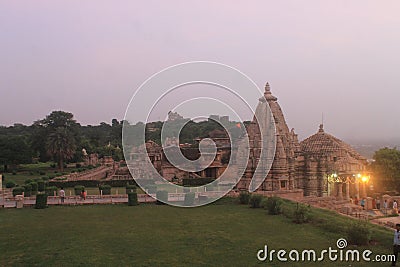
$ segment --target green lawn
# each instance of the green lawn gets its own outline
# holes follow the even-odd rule
[[[253,209],[233,203],[229,200],[223,200],[219,203],[197,208],[180,208],[147,204],[131,207],[124,205],[113,205],[53,207],[43,210],[36,210],[31,208],[17,209],[0,209],[0,266],[150,266],[334,266],[388,266],[388,263],[378,264],[331,262],[308,264],[300,263],[258,262],[256,258],[257,251],[267,244],[270,249],[326,249],[330,246],[336,249],[336,240],[343,236],[343,227],[351,220],[329,212],[318,210],[313,211],[318,217],[313,223],[298,225],[281,215],[267,215],[264,209]],[[380,227],[373,226],[373,239],[379,244],[367,247],[375,253],[391,253],[392,233]]]

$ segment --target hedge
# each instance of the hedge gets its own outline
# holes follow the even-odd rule
[[[245,204],[245,205],[249,204],[250,196],[251,195],[247,192],[245,191],[241,191],[243,192],[240,192],[239,196],[239,200],[240,204]]]
[[[128,205],[131,206],[135,206],[139,204],[137,194],[136,192],[128,192]]]
[[[136,193],[137,191],[137,187],[134,185],[128,185],[130,184],[126,185],[126,194],[133,193],[133,192]]]
[[[38,191],[40,192],[44,192],[45,190],[45,182],[42,180],[40,180],[37,182],[38,186]]]
[[[259,208],[261,207],[261,203],[263,198],[261,195],[254,194],[250,196],[249,203],[251,208]]]
[[[31,182],[30,184],[32,188],[31,190],[31,194],[34,195],[36,195],[38,191],[38,183],[36,182]]]
[[[22,186],[24,189],[24,195],[25,197],[29,197],[31,196],[32,188],[31,184],[26,184]]]
[[[214,178],[184,178],[182,179],[183,183],[183,186],[200,186],[208,184],[214,181],[216,179]]]
[[[17,184],[13,181],[9,181],[5,184],[6,188],[14,188],[16,185]]]
[[[45,188],[45,193],[49,196],[54,196],[55,192],[54,194],[55,191],[57,195],[57,189],[58,191],[57,187],[53,186],[49,186]]]
[[[190,193],[186,193],[184,199],[184,205],[187,206],[192,206],[194,203],[195,197],[195,193],[193,192],[188,192]]]
[[[38,209],[43,209],[47,207],[47,194],[43,193],[39,193],[36,195],[36,199],[35,208]]]
[[[168,200],[168,192],[163,190],[159,191],[156,192],[157,204],[160,205],[165,204]]]
[[[99,188],[100,191],[102,191],[102,195],[111,195],[111,188],[113,188],[109,185],[100,185]]]
[[[15,197],[17,195],[22,195],[23,191],[24,193],[24,188],[22,187],[15,187],[12,191],[13,196]]]

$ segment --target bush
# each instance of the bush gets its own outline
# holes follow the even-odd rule
[[[76,163],[75,166],[77,168],[81,168],[82,166],[80,163]]]
[[[24,184],[28,184],[34,181],[31,179],[26,179],[24,182]]]
[[[50,179],[52,179],[56,177],[55,175],[51,174],[47,175],[49,176],[43,176],[42,179],[46,181]]]
[[[216,178],[182,178],[183,186],[200,186],[208,184],[216,180],[214,179]]]
[[[36,195],[38,191],[38,183],[36,182],[32,182],[30,183],[31,187],[31,193],[32,195]]]
[[[137,194],[136,192],[128,192],[128,205],[131,206],[135,206],[139,204]]]
[[[100,185],[99,188],[100,191],[102,191],[102,194],[105,195],[111,195],[111,188],[113,188],[109,185]]]
[[[40,192],[44,192],[45,190],[45,182],[43,180],[39,180],[37,183],[38,187],[38,191]]]
[[[81,194],[82,190],[86,189],[85,188],[85,187],[81,185],[77,185],[74,187],[75,195],[78,196]]]
[[[157,186],[155,185],[147,185],[146,187],[148,191],[149,194],[155,194],[157,191]]]
[[[36,199],[35,208],[38,209],[43,209],[47,207],[47,194],[43,193],[40,193],[36,195]]]
[[[130,184],[126,185],[126,194],[132,193],[136,193],[137,191],[137,189],[135,185],[128,185]]]
[[[30,197],[31,195],[32,188],[31,184],[25,184],[27,185],[23,185],[24,191],[24,196],[26,197]]]
[[[294,212],[293,213],[293,221],[298,224],[306,223],[310,221],[311,219],[311,214],[310,207],[308,207],[304,205],[298,205]]]
[[[195,193],[193,192],[188,192],[190,193],[186,193],[184,199],[184,205],[187,206],[192,206],[194,203],[195,197]]]
[[[49,196],[54,196],[54,194],[57,194],[57,190],[58,190],[57,187],[53,186],[49,186],[45,188],[45,193]],[[55,191],[56,193],[54,193]]]
[[[260,208],[261,206],[261,202],[263,198],[261,195],[254,194],[252,195],[251,196],[249,200],[250,206],[252,208]]]
[[[14,170],[12,173],[12,175],[16,175],[17,174]]]
[[[251,195],[247,192],[245,191],[241,191],[243,192],[240,192],[239,196],[239,200],[240,204],[245,204],[245,205],[249,204],[250,196]]]
[[[42,171],[40,171],[39,174],[43,176],[46,175],[46,172]]]
[[[50,164],[51,169],[52,168],[56,168],[56,164],[55,163],[51,163],[53,164]]]
[[[16,186],[16,183],[13,181],[8,181],[8,183],[7,181],[5,185],[6,187],[7,188],[12,188]]]
[[[15,187],[12,192],[13,196],[15,197],[17,195],[22,195],[23,191],[24,193],[24,188],[22,187]]]
[[[269,199],[268,197],[266,204],[266,208],[268,212],[268,214],[273,215],[277,215],[281,213],[282,211],[281,206],[282,202],[280,198],[276,197],[270,197]]]
[[[347,232],[347,239],[350,244],[357,245],[366,245],[368,244],[371,237],[371,233],[370,229],[367,224],[367,222],[357,221],[359,222],[353,223],[348,227]]]
[[[163,204],[168,201],[168,193],[167,191],[161,190],[156,192],[157,204],[161,205],[162,204]]]

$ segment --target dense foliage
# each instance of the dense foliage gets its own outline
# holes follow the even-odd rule
[[[374,174],[374,185],[378,191],[397,190],[395,191],[400,192],[400,151],[395,148],[384,148],[375,152],[373,159],[375,160],[372,165],[372,169]]]

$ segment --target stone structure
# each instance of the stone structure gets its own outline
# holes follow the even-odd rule
[[[365,172],[366,160],[347,144],[332,135],[325,133],[322,125],[317,133],[300,142],[294,129],[289,130],[284,115],[276,97],[272,95],[268,82],[265,87],[264,97],[260,98],[256,111],[256,115],[251,123],[246,126],[249,140],[249,160],[246,166],[237,166],[237,170],[244,170],[244,173],[236,187],[240,190],[247,190],[254,175],[256,167],[265,163],[260,162],[261,144],[261,138],[260,127],[273,127],[275,121],[276,137],[276,143],[275,152],[270,155],[273,160],[270,170],[258,190],[264,192],[275,192],[281,194],[291,194],[302,190],[305,196],[322,196],[331,189],[332,195],[342,198],[344,193],[348,199],[350,192],[350,182],[345,183],[341,182],[329,187],[327,181],[328,175],[334,173],[342,177],[349,177],[348,182],[356,173]],[[187,177],[207,177],[218,178],[226,169],[230,156],[231,149],[236,149],[239,144],[231,144],[226,131],[215,130],[209,133],[209,138],[213,139],[217,146],[217,154],[211,165],[201,172],[191,173],[180,170],[169,163],[164,154],[162,147],[152,141],[146,142],[146,149],[150,160],[159,174],[168,180],[175,181]],[[172,149],[179,149],[186,158],[194,160],[200,156],[199,149],[178,143],[174,138],[166,140],[167,150],[170,143]],[[133,147],[130,160],[140,160]],[[218,119],[213,114],[209,119]],[[272,113],[268,114],[268,105]],[[140,177],[146,177],[141,172]]]
[[[344,197],[343,190],[348,200],[350,196],[350,184],[356,184],[358,177],[356,177],[357,174],[365,172],[365,168],[367,163],[365,158],[355,151],[352,147],[341,140],[325,132],[321,123],[317,133],[300,142],[300,147],[301,153],[297,158],[297,163],[298,177],[297,186],[304,190],[305,195],[321,196],[325,193],[327,195],[331,192],[340,198]],[[334,174],[337,182],[328,183],[327,176]]]

